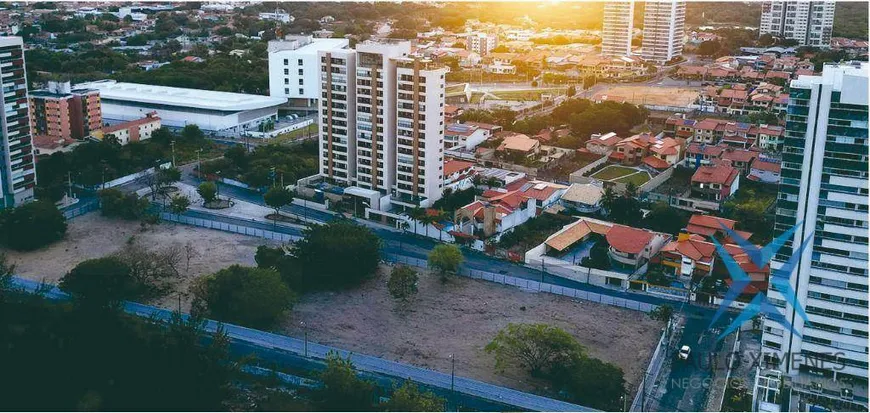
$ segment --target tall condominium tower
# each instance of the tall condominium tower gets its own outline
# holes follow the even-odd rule
[[[768,34],[781,38],[795,40],[801,45],[806,45],[826,48],[830,46],[831,37],[834,19],[835,1],[765,1],[762,6],[762,11],[759,31],[759,35]]]
[[[383,41],[361,42],[355,50],[320,52],[321,67],[320,132],[320,175],[339,185],[358,188],[350,192],[369,198],[369,207],[380,210],[394,204],[399,207],[429,206],[440,198],[442,187],[445,81],[446,68],[434,65],[431,61],[408,57],[411,50],[410,41]]]
[[[782,176],[776,208],[774,235],[778,236],[799,224],[794,234],[774,258],[771,264],[774,275],[787,276],[795,297],[787,297],[784,289],[771,282],[767,300],[784,315],[784,320],[765,319],[761,347],[767,361],[756,379],[755,408],[761,411],[815,411],[818,407],[830,411],[867,411],[868,343],[868,72],[870,66],[864,63],[860,65],[830,65],[825,67],[821,76],[802,76],[791,82],[782,164]],[[778,273],[791,258],[795,266],[790,274]]]
[[[356,90],[355,83],[356,53],[350,49],[328,51],[319,51],[320,68],[319,133],[320,154],[319,159],[320,175],[345,185],[351,185],[356,175]]]
[[[641,57],[645,60],[658,64],[662,64],[682,54],[684,43],[686,1],[664,0],[662,1],[649,1],[645,3],[643,36]]]
[[[0,76],[3,96],[0,102],[0,150],[0,209],[13,207],[33,199],[34,189],[36,182],[35,163],[31,136],[26,73],[22,37],[0,37]]]
[[[307,36],[287,36],[282,40],[271,40],[268,45],[269,67],[269,96],[289,98],[291,106],[304,107],[316,107],[320,97],[319,76],[320,72],[318,56],[321,52],[345,50],[349,48],[349,40],[328,38],[324,39]]]
[[[616,1],[606,3],[604,7],[602,38],[601,46],[603,55],[608,56],[627,56],[631,54],[631,47],[633,27],[634,1]]]
[[[447,68],[428,61],[422,61],[418,59],[405,58],[397,60],[398,99],[397,146],[397,179],[394,202],[407,206],[428,205],[441,198],[443,182],[444,97]]]
[[[385,195],[390,193],[395,182],[397,97],[396,63],[393,59],[407,55],[411,48],[410,41],[366,42],[357,45],[357,82],[357,160],[356,177],[357,185],[366,189],[376,190]]]

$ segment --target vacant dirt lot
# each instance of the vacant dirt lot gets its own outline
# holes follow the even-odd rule
[[[696,88],[673,87],[653,86],[631,85],[615,85],[606,88],[606,90],[596,93],[625,98],[629,103],[638,104],[676,106],[685,107],[692,103],[699,96],[699,92]]]
[[[450,373],[450,354],[456,354],[456,374],[526,391],[534,391],[542,384],[530,381],[522,371],[506,371],[499,374],[494,370],[494,358],[482,349],[507,323],[548,323],[564,329],[576,337],[588,350],[591,355],[621,367],[626,374],[627,381],[635,384],[648,364],[650,355],[661,332],[659,323],[638,312],[541,293],[524,291],[511,287],[458,277],[444,285],[436,277],[423,273],[420,277],[418,294],[411,302],[406,314],[396,310],[396,302],[389,296],[386,286],[390,267],[384,267],[378,277],[351,291],[314,293],[303,296],[283,326],[282,330],[290,336],[303,337],[303,321],[309,332],[309,339],[316,342]]]
[[[104,218],[97,213],[91,213],[69,221],[66,239],[39,250],[28,252],[7,251],[7,255],[16,265],[16,273],[27,278],[56,283],[70,270],[84,260],[106,256],[120,250],[132,237],[143,245],[182,248],[190,242],[195,252],[191,256],[189,271],[179,282],[177,291],[186,292],[190,281],[198,276],[212,273],[233,264],[255,265],[254,256],[257,247],[271,241],[235,234],[168,223],[151,226],[143,231],[138,222],[127,221]],[[178,299],[175,294],[152,303],[176,310]],[[189,297],[182,296],[182,308],[185,312],[189,307]],[[186,262],[182,262],[182,270],[186,270]]]

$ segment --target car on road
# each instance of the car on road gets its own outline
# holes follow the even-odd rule
[[[682,360],[687,360],[689,357],[691,352],[691,348],[687,345],[683,345],[680,349],[678,353],[679,358]]]

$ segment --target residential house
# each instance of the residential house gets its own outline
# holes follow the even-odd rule
[[[717,144],[724,134],[727,121],[719,119],[708,118],[697,122],[694,126],[694,136],[692,140],[693,142],[701,144]]]
[[[601,199],[604,191],[602,185],[595,183],[574,183],[569,187],[561,197],[559,201],[562,206],[570,210],[575,210],[581,213],[591,214],[596,213],[601,210]]]
[[[445,105],[444,109],[445,123],[448,125],[454,122],[455,119],[460,116],[464,112],[463,108],[453,105]]]
[[[491,134],[489,130],[474,125],[457,123],[447,124],[444,134],[444,148],[447,149],[459,148],[468,150],[472,150],[489,138]]]
[[[455,191],[466,189],[473,186],[473,178],[476,174],[474,167],[474,163],[470,162],[453,159],[446,159],[443,166],[444,186],[445,190],[449,188]]]
[[[725,147],[719,159],[721,159],[730,161],[731,166],[739,170],[742,176],[748,174],[751,165],[754,160],[758,158],[759,153],[755,151],[746,149],[736,149],[732,147]]]
[[[762,149],[768,151],[780,151],[783,143],[784,128],[781,126],[763,124],[758,127],[756,144]]]
[[[590,138],[586,143],[586,148],[589,152],[600,155],[606,155],[612,152],[615,148],[617,143],[619,143],[622,139],[613,132],[611,132],[604,134],[592,134]]]
[[[661,249],[660,262],[664,269],[671,274],[697,282],[700,278],[711,276],[713,272],[713,268],[716,251],[715,245],[699,235],[686,233],[680,233],[676,240],[671,241]]]
[[[609,246],[608,253],[612,265],[624,269],[637,270],[655,256],[671,237],[671,235],[615,224],[606,233],[605,238]]]
[[[733,88],[729,88],[727,89],[723,89],[718,93],[717,110],[719,112],[723,112],[735,115],[740,115],[744,114],[744,106],[746,105],[749,94],[747,90],[741,90]]]
[[[523,134],[511,132],[502,132],[496,135],[496,138],[502,138],[503,140],[496,150],[509,156],[522,156],[528,158],[535,156],[540,150],[540,142]]]
[[[520,194],[524,197],[535,200],[536,207],[540,210],[545,209],[555,204],[563,195],[567,191],[568,186],[543,181],[533,180],[522,185],[518,190]]]
[[[685,167],[694,168],[704,165],[709,165],[718,160],[724,150],[723,148],[719,146],[697,143],[692,143],[687,148],[683,164]]]
[[[681,160],[682,148],[680,142],[673,138],[667,137],[653,141],[648,150],[649,155],[643,158],[642,163],[650,168],[661,171],[675,165]]]
[[[729,237],[725,229],[731,230],[743,238],[748,240],[753,234],[749,232],[735,230],[737,222],[732,220],[709,215],[693,214],[683,232],[699,235],[709,240],[711,237],[715,237],[717,240],[728,243],[733,243],[736,241]]]
[[[736,192],[739,186],[740,174],[738,170],[730,165],[728,161],[724,160],[720,160],[712,165],[701,166],[696,170],[691,179],[691,186],[689,194],[689,198],[693,201],[690,205],[679,204],[678,207],[687,207],[692,210],[706,210],[717,211],[721,208],[721,204]]]
[[[477,200],[457,210],[454,219],[456,231],[467,236],[472,236],[478,239],[486,239],[496,236],[524,223],[536,215],[535,199],[523,197],[517,190],[494,195],[486,199]]]
[[[138,142],[150,139],[154,131],[161,129],[161,119],[156,112],[149,112],[145,117],[104,127],[100,130],[94,132],[93,136],[101,140],[110,135],[117,139],[122,146],[132,142]]]
[[[779,160],[759,158],[753,160],[747,179],[759,182],[776,184],[780,183],[781,163]]]

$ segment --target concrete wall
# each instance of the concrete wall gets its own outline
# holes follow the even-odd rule
[[[657,175],[639,187],[639,192],[649,192],[653,190],[662,184],[668,179],[670,178],[673,173],[676,166],[672,164],[672,166]]]
[[[570,174],[569,178],[569,182],[574,183],[586,183],[582,180],[580,178],[584,177],[588,172],[597,167],[607,162],[608,156],[602,156],[601,158]]]

